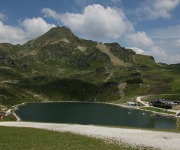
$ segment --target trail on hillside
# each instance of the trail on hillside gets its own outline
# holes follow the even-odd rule
[[[110,72],[109,76],[103,81],[106,82],[113,76],[114,72]]]
[[[106,45],[98,43],[96,47],[102,52],[107,54],[108,55],[110,59],[113,64],[113,65],[118,66],[120,66],[124,65],[124,62],[113,55],[106,46]]]
[[[119,93],[122,99],[125,95],[124,90],[125,90],[127,85],[125,81],[124,83],[121,83],[118,85]]]

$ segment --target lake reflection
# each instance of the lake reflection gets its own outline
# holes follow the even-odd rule
[[[62,123],[85,124],[103,125],[120,126],[138,127],[142,128],[163,129],[175,129],[176,127],[176,119],[174,118],[165,118],[160,116],[156,116],[151,113],[133,109],[129,109],[116,106],[107,104],[91,103],[66,102],[56,102],[52,103],[29,103],[25,105],[21,105],[17,111],[16,109],[16,114],[24,121],[47,122]]]

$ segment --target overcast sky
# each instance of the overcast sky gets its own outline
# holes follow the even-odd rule
[[[180,0],[0,0],[0,43],[7,42],[14,44],[22,44],[29,40],[37,37],[43,34],[53,27],[58,26],[67,26],[79,37],[104,42],[118,42],[121,46],[130,48],[139,53],[154,56],[157,62],[174,63],[180,63]]]

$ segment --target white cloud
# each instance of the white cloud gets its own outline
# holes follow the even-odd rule
[[[172,63],[180,63],[180,60],[179,49],[176,47],[180,46],[180,39],[164,40],[154,40],[150,37],[144,32],[140,32],[134,33],[136,32],[128,34],[127,34],[125,38],[126,38],[126,43],[128,44],[128,48],[130,48],[132,49],[139,54],[151,55],[155,57],[155,60],[159,62]]]
[[[157,45],[163,49],[167,54],[168,56],[165,61],[171,63],[172,63],[174,59],[175,64],[176,63],[179,57],[178,58],[180,51],[179,53],[180,43],[180,25],[173,25],[175,26],[171,26],[164,28],[160,28],[154,29],[150,31],[149,30],[149,35],[153,40],[155,45]],[[180,61],[179,62],[180,64]]]
[[[170,56],[170,61],[168,62],[173,63],[180,63],[180,54],[178,54]]]
[[[166,53],[166,57],[162,58],[162,56],[161,59],[163,59],[164,62],[173,63],[173,60],[174,60],[174,63],[176,63],[178,59],[177,58],[177,56],[178,56],[180,52],[179,53],[180,43],[180,39],[173,38],[171,39],[155,39],[154,41],[154,45],[158,45],[158,47],[159,47]],[[176,58],[176,59],[171,59],[173,58]],[[180,64],[180,61],[179,62]]]
[[[163,49],[155,44],[153,40],[144,32],[137,32],[135,33],[136,32],[128,34],[125,36],[126,42],[128,45],[128,46],[132,47],[133,50],[137,51],[137,53],[143,54],[150,55],[154,56],[156,60],[163,60],[160,58],[165,57],[167,57],[167,54],[164,49]]]
[[[44,14],[44,17],[47,17],[55,19],[57,21],[61,20],[61,15],[54,11],[48,8],[44,8],[40,11]]]
[[[178,62],[176,61],[178,60],[176,55],[175,57],[173,56],[168,56],[165,51],[161,48],[157,46],[154,45],[154,46],[147,48],[145,49],[147,50],[141,49],[143,48],[133,47],[125,47],[133,50],[138,54],[150,55],[156,58],[154,59],[157,61],[163,62],[172,63]],[[140,45],[139,45],[140,47],[142,46]],[[174,58],[176,59],[173,59]]]
[[[178,5],[179,7],[180,1],[178,0],[151,0],[147,1],[144,5],[136,10],[136,12],[139,18],[144,19],[155,20],[153,19],[163,18],[167,19],[171,18],[171,11],[175,9]]]
[[[146,52],[144,50],[137,47],[125,47],[128,49],[132,49],[133,50],[138,54],[144,54]]]
[[[56,25],[46,23],[42,18],[34,18],[32,19],[26,19],[22,22],[20,23],[20,27],[16,27],[8,25],[3,24],[2,20],[1,22],[0,20],[0,43],[6,42],[14,44],[22,44],[29,40],[37,37],[46,32],[51,28],[55,26]]]
[[[24,42],[25,37],[25,33],[24,32],[21,28],[17,27],[10,26],[8,25],[4,25],[3,22],[0,21],[0,43],[2,43],[6,42],[16,44],[14,43],[19,43]]]
[[[128,34],[126,36],[126,40],[127,42],[132,44],[133,45],[137,46],[140,45],[144,47],[145,46],[153,46],[153,42],[151,38],[144,32],[139,32],[135,33],[136,32]]]
[[[6,15],[0,12],[0,20],[2,21],[6,19],[8,17]]]
[[[149,34],[152,38],[165,39],[167,39],[180,38],[180,25],[173,25],[175,26],[171,26],[164,28],[157,28],[150,31]]]
[[[39,36],[46,32],[53,27],[55,27],[55,25],[53,24],[49,24],[41,18],[39,16],[38,18],[26,19],[21,23],[22,27],[23,27],[26,34],[30,38],[38,37]]]
[[[71,31],[82,34],[87,38],[95,39],[97,40],[116,39],[120,37],[126,33],[130,32],[134,30],[133,26],[130,21],[129,22],[125,15],[120,9],[108,7],[106,8],[98,4],[94,4],[92,5],[88,5],[84,10],[82,13],[71,13],[59,14],[51,9],[47,8],[42,9],[42,13],[44,13],[45,17],[50,17],[62,22],[64,25],[69,27],[73,30]]]
[[[164,49],[163,49],[160,47],[156,45],[154,45],[151,47],[151,51],[149,51],[150,54],[154,56],[160,57],[164,57],[168,55],[167,54]]]

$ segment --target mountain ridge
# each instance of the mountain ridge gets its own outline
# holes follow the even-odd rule
[[[27,102],[47,100],[56,101],[62,100],[91,101],[115,101],[124,102],[126,98],[132,98],[136,95],[171,93],[176,93],[180,92],[179,86],[180,82],[179,76],[180,70],[178,65],[173,65],[157,64],[152,56],[140,55],[135,53],[133,50],[122,47],[117,43],[102,43],[90,40],[82,39],[73,34],[69,28],[65,27],[56,27],[49,30],[48,32],[37,38],[29,41],[22,45],[14,45],[6,43],[0,44],[0,105],[12,105],[27,101]]]

